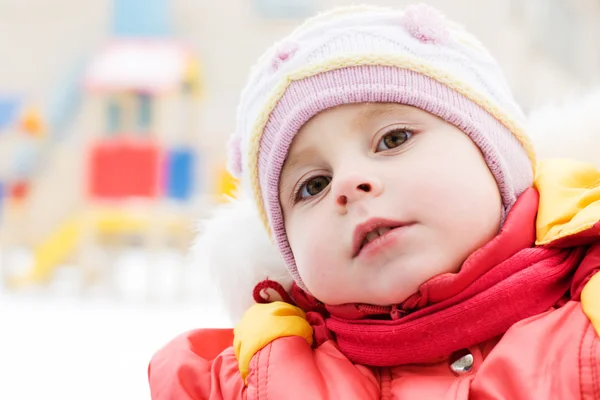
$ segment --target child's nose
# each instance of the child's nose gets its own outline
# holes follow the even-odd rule
[[[372,196],[377,197],[381,192],[382,186],[378,179],[356,174],[354,175],[350,175],[340,178],[333,183],[334,189],[335,199],[338,206],[345,207],[354,202],[368,196]]]

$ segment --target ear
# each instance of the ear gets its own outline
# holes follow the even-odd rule
[[[529,133],[540,159],[554,157],[569,158],[592,163],[600,169],[600,87],[598,89],[585,95],[565,100],[561,103],[547,105],[534,110],[531,114],[529,120]]]
[[[293,281],[277,248],[270,240],[259,218],[256,206],[250,198],[242,194],[239,199],[232,199],[230,203],[217,207],[211,218],[201,222],[200,233],[192,250],[192,259],[196,268],[203,268],[207,270],[220,300],[233,322],[237,323],[248,308],[254,304],[253,290],[258,283],[266,279],[275,281],[282,285],[285,290],[289,292]]]

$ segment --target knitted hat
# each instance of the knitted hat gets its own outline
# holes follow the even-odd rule
[[[261,219],[277,244],[295,281],[306,290],[298,273],[286,235],[278,194],[280,174],[292,140],[304,123],[323,110],[343,104],[367,102],[399,103],[417,107],[437,116],[461,129],[479,148],[499,187],[505,212],[509,211],[519,195],[532,185],[535,161],[533,149],[523,130],[524,115],[513,99],[499,66],[487,51],[474,37],[429,6],[408,6],[404,11],[366,6],[338,9],[310,19],[263,55],[253,70],[248,83],[242,93],[238,113],[237,129],[230,142],[229,167],[233,174],[241,178],[243,187],[251,193],[257,205]]]

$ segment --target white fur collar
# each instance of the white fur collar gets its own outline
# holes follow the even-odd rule
[[[551,104],[534,110],[529,117],[529,134],[534,144],[539,159],[560,157],[561,158],[569,158],[592,163],[600,169],[600,88],[584,96],[568,99],[559,104]]]
[[[250,198],[242,194],[227,204],[217,207],[212,217],[201,223],[199,236],[192,250],[192,258],[195,268],[206,268],[207,278],[211,280],[219,298],[232,321],[236,324],[243,314],[254,302],[252,293],[255,286],[267,278],[276,281],[289,291],[293,281],[276,246],[271,243],[259,218],[256,206]]]

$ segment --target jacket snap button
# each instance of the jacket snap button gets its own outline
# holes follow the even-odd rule
[[[462,375],[467,373],[473,369],[474,359],[472,354],[468,353],[459,358],[450,365],[451,370],[458,375]]]

